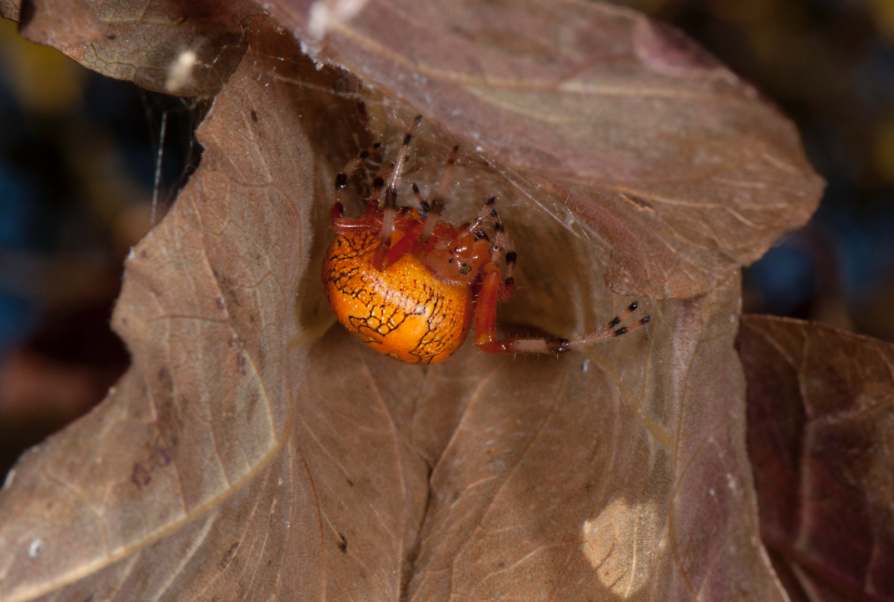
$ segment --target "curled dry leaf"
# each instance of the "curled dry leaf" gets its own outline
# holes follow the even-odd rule
[[[792,127],[726,71],[678,37],[626,12],[593,4],[515,7],[527,20],[489,3],[440,21],[436,12],[458,5],[417,3],[431,17],[398,27],[384,45],[372,33],[410,20],[411,13],[383,4],[322,13],[316,60],[365,54],[392,71],[355,67],[365,81],[306,57],[283,29],[262,16],[239,20],[248,49],[196,135],[205,150],[200,166],[164,220],[133,250],[113,324],[134,355],[131,371],[95,411],[24,457],[0,497],[0,600],[406,599],[637,600],[784,600],[758,537],[754,490],[744,445],[744,381],[733,346],[739,311],[738,263],[755,258],[780,231],[807,219],[820,185],[802,158]],[[590,331],[631,302],[607,289],[637,291],[652,323],[617,342],[560,357],[492,357],[467,344],[454,358],[428,369],[398,364],[359,345],[336,326],[323,298],[318,270],[331,233],[327,220],[334,175],[348,159],[375,140],[394,141],[417,110],[423,113],[408,177],[427,189],[438,178],[450,145],[464,144],[446,214],[453,221],[464,219],[490,194],[498,194],[520,258],[519,292],[499,318],[563,335]],[[400,56],[406,47],[463,68],[459,77],[438,79]],[[274,7],[310,50],[302,7]],[[566,69],[574,61],[599,74],[601,96],[588,93],[593,77],[571,78]],[[463,46],[445,44],[437,29],[459,20]],[[502,36],[474,29],[503,15]]]
[[[894,346],[816,324],[765,317],[745,317],[738,340],[748,385],[748,447],[753,460],[761,517],[761,532],[794,599],[825,600],[853,599],[882,601],[894,598],[894,462],[894,375]]]
[[[815,209],[823,185],[805,160],[794,126],[770,104],[759,100],[757,91],[680,34],[631,11],[596,2],[426,2],[395,0],[386,2],[270,0],[268,9],[301,38],[317,59],[344,66],[437,120],[451,135],[500,164],[517,189],[513,193],[537,203],[545,194],[561,200],[593,231],[606,271],[606,284],[619,294],[646,294],[654,298],[689,298],[704,294],[756,259],[784,232],[801,226]]]
[[[31,41],[54,46],[84,66],[107,76],[131,81],[147,89],[185,96],[216,93],[233,71],[245,51],[240,22],[248,16],[263,12],[249,0],[228,0],[226,10],[221,10],[219,3],[206,0],[143,2],[110,2],[102,0],[32,0],[20,4],[15,0],[0,0],[0,16],[20,22],[20,33]]]

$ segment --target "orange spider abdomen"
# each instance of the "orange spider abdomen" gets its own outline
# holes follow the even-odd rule
[[[368,231],[339,235],[328,249],[323,267],[323,284],[328,301],[340,322],[365,343],[377,351],[404,362],[416,364],[434,364],[447,358],[462,344],[468,334],[472,315],[472,288],[466,284],[452,284],[438,278],[410,253],[380,272],[373,265],[373,256],[380,242],[379,234]],[[398,230],[392,239],[395,244],[403,235]]]

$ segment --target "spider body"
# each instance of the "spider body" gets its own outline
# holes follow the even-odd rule
[[[447,185],[459,148],[454,146],[438,191],[430,204],[413,183],[422,211],[396,205],[397,185],[415,129],[422,117],[417,117],[407,132],[398,157],[387,174],[375,178],[365,213],[357,218],[344,218],[343,200],[349,177],[372,151],[361,152],[335,179],[336,197],[330,217],[337,236],[326,253],[322,277],[327,300],[341,323],[363,342],[379,352],[408,363],[427,365],[443,361],[459,348],[474,323],[475,344],[488,353],[555,353],[617,337],[648,323],[648,316],[628,327],[617,327],[637,306],[636,302],[600,329],[577,340],[542,338],[500,340],[496,333],[496,303],[510,299],[514,290],[513,271],[517,256],[495,208],[496,197],[488,199],[473,222],[455,226],[440,220]],[[386,175],[390,181],[381,208],[379,202]]]
[[[334,240],[327,253],[323,269],[326,296],[339,321],[370,347],[404,362],[420,364],[432,364],[447,358],[460,346],[467,336],[471,324],[473,293],[470,284],[443,280],[424,263],[425,257],[407,252],[395,262],[382,269],[375,268],[375,255],[380,243],[379,233],[371,230],[343,233]],[[396,246],[407,236],[398,228],[393,239]],[[423,223],[417,218],[399,219],[400,224],[412,222]]]

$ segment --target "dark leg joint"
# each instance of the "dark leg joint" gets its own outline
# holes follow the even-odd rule
[[[547,341],[547,347],[549,351],[556,354],[562,352],[566,351],[570,348],[567,347],[569,340],[565,339],[551,339]]]
[[[339,173],[335,179],[335,183],[336,189],[342,189],[346,187],[348,183],[348,176],[344,173]]]
[[[514,279],[511,277],[503,281],[498,291],[497,299],[501,302],[505,302],[509,301],[514,293],[515,287]]]
[[[388,186],[390,187],[386,190],[385,201],[385,207],[396,207],[397,205],[398,191],[392,186]]]
[[[517,260],[517,253],[513,251],[506,254],[506,260],[507,264],[514,264]]]

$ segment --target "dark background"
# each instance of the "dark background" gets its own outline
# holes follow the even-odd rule
[[[682,29],[737,73],[756,85],[798,124],[808,158],[828,183],[818,211],[805,229],[785,236],[763,259],[745,271],[744,311],[810,319],[894,342],[894,114],[894,0],[626,0],[622,2]]]
[[[99,402],[128,365],[127,351],[109,328],[111,310],[120,287],[122,263],[130,248],[163,214],[196,160],[190,133],[201,116],[187,101],[154,94],[86,71],[56,51],[19,39],[14,22],[0,22],[0,477],[22,452]],[[894,0],[626,0],[626,4],[680,27],[743,77],[757,85],[797,122],[811,163],[829,184],[819,209],[807,227],[784,238],[744,275],[745,310],[815,320],[894,342]],[[160,171],[157,151],[164,132]]]

